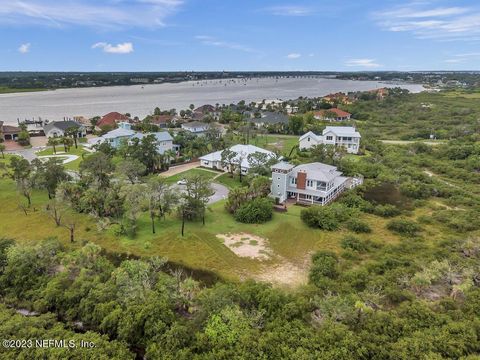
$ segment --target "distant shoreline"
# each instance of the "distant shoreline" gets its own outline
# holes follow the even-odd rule
[[[16,88],[0,87],[0,95],[5,94],[28,93],[63,90],[80,89],[91,89],[114,88],[125,87],[146,86],[150,86],[166,84],[175,84],[207,82],[230,81],[234,80],[237,81],[241,81],[247,79],[251,80],[256,79],[264,79],[275,78],[275,76],[258,76],[256,77],[234,78],[236,77],[217,79],[213,78],[211,79],[193,80],[171,81],[167,81],[160,83],[132,84],[116,84],[96,86],[75,86],[69,87],[47,88]],[[331,75],[293,75],[288,77],[284,76],[278,77],[281,79],[293,78],[312,77],[326,79],[333,79],[345,81],[365,82],[374,81],[376,80],[370,80],[358,79],[354,80],[340,79],[336,78]],[[393,81],[387,80],[383,81],[379,80],[378,82],[380,82],[391,85],[398,85],[400,87],[403,85],[416,85],[425,86],[425,84]]]

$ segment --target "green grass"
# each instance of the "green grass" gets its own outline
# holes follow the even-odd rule
[[[258,135],[254,138],[250,139],[250,144],[267,149],[272,151],[276,150],[280,152],[283,156],[287,156],[290,152],[292,148],[298,144],[299,136],[293,135],[267,134],[269,135]]]
[[[247,185],[245,182],[241,183],[240,184],[239,177],[235,175],[232,178],[232,175],[228,173],[224,173],[215,179],[215,182],[219,183],[225,186],[230,189],[231,189]]]
[[[170,184],[173,184],[180,180],[182,180],[189,176],[194,175],[201,175],[209,179],[211,179],[217,175],[219,174],[216,172],[203,169],[199,168],[195,168],[177,174],[172,176],[168,177],[166,181]]]
[[[33,92],[43,91],[47,91],[49,89],[39,88],[25,88],[27,89],[20,88],[16,88],[0,87],[0,94],[14,93]]]
[[[83,148],[80,144],[76,149],[73,145],[68,152],[64,152],[64,146],[56,146],[57,155],[64,155],[62,154],[71,155],[77,155],[79,158],[69,163],[65,164],[65,169],[76,171],[79,171],[79,166],[83,159],[83,157],[88,156],[90,153]],[[44,156],[55,155],[51,147],[36,153],[39,156]]]
[[[268,269],[272,269],[286,261],[294,264],[305,272],[308,270],[308,264],[311,254],[318,250],[329,250],[341,254],[340,244],[342,237],[352,233],[344,229],[333,232],[323,231],[309,228],[300,220],[300,213],[303,208],[299,206],[291,206],[286,213],[274,212],[272,221],[259,225],[238,223],[224,208],[225,200],[208,207],[205,226],[200,222],[186,222],[185,237],[180,236],[181,223],[176,214],[172,214],[165,219],[156,221],[156,234],[152,234],[150,220],[145,212],[138,220],[138,230],[135,237],[115,236],[111,230],[103,231],[98,230],[96,220],[85,214],[74,214],[77,224],[76,237],[77,241],[73,244],[69,243],[68,230],[62,227],[56,227],[54,222],[43,210],[48,200],[46,193],[42,191],[35,191],[32,198],[33,204],[31,212],[26,217],[18,205],[26,200],[17,192],[13,181],[0,178],[0,236],[16,239],[20,243],[32,244],[49,237],[56,237],[67,246],[76,248],[86,241],[95,242],[110,252],[125,253],[148,257],[153,255],[164,256],[170,260],[192,268],[212,271],[227,279],[235,280],[241,278],[258,276]],[[215,235],[245,233],[266,238],[268,246],[274,255],[270,260],[262,261],[237,256]],[[355,235],[363,239],[371,239],[386,244],[397,244],[401,239],[386,229],[386,223],[390,220],[371,215],[363,214],[361,219],[367,222],[372,229],[372,233]],[[433,242],[445,236],[449,232],[434,225],[424,225],[426,238]],[[412,219],[429,213],[429,204],[411,214]],[[199,169],[194,169],[198,171],[209,172]]]

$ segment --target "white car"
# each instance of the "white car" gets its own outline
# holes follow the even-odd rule
[[[187,183],[186,179],[182,179],[182,180],[177,181],[177,185],[186,185]]]

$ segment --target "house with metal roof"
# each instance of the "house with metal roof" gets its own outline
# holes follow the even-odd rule
[[[354,127],[332,126],[328,126],[323,130],[322,135],[317,135],[311,131],[301,136],[299,140],[299,146],[300,150],[309,149],[314,146],[317,146],[321,144],[339,146],[344,147],[348,153],[357,154],[359,150],[360,146],[361,135]]]
[[[242,174],[247,174],[251,168],[248,158],[249,155],[256,153],[262,153],[267,155],[267,159],[271,160],[277,158],[276,154],[268,150],[263,149],[253,145],[249,145],[237,144],[228,149],[236,154],[231,162],[236,164],[240,163]],[[221,150],[203,156],[199,158],[202,167],[225,171],[226,172],[230,170],[229,165],[222,161],[222,152],[225,150]]]
[[[283,203],[289,200],[299,203],[310,205],[325,205],[331,202],[337,197],[346,189],[355,187],[363,182],[363,177],[345,177],[336,167],[318,162],[314,163],[303,164],[296,166],[286,162],[280,162],[271,167],[272,171],[272,175],[271,196],[277,199],[279,203]]]

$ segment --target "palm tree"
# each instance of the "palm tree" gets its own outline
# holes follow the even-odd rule
[[[78,134],[79,130],[79,127],[77,126],[73,126],[66,129],[65,134],[67,136],[69,136],[73,138],[75,146],[75,148],[78,148],[77,141]]]
[[[60,144],[59,143],[57,138],[55,137],[50,137],[48,140],[47,144],[48,146],[52,146],[53,147],[53,151],[55,155],[56,153],[56,145]]]
[[[164,153],[165,161],[169,166],[171,162],[173,161],[171,160],[176,158],[176,152],[174,150],[170,149],[171,150],[166,150]]]
[[[65,146],[64,147],[65,152],[68,152],[70,148],[73,144],[73,140],[70,137],[64,136],[60,138],[61,143]]]

